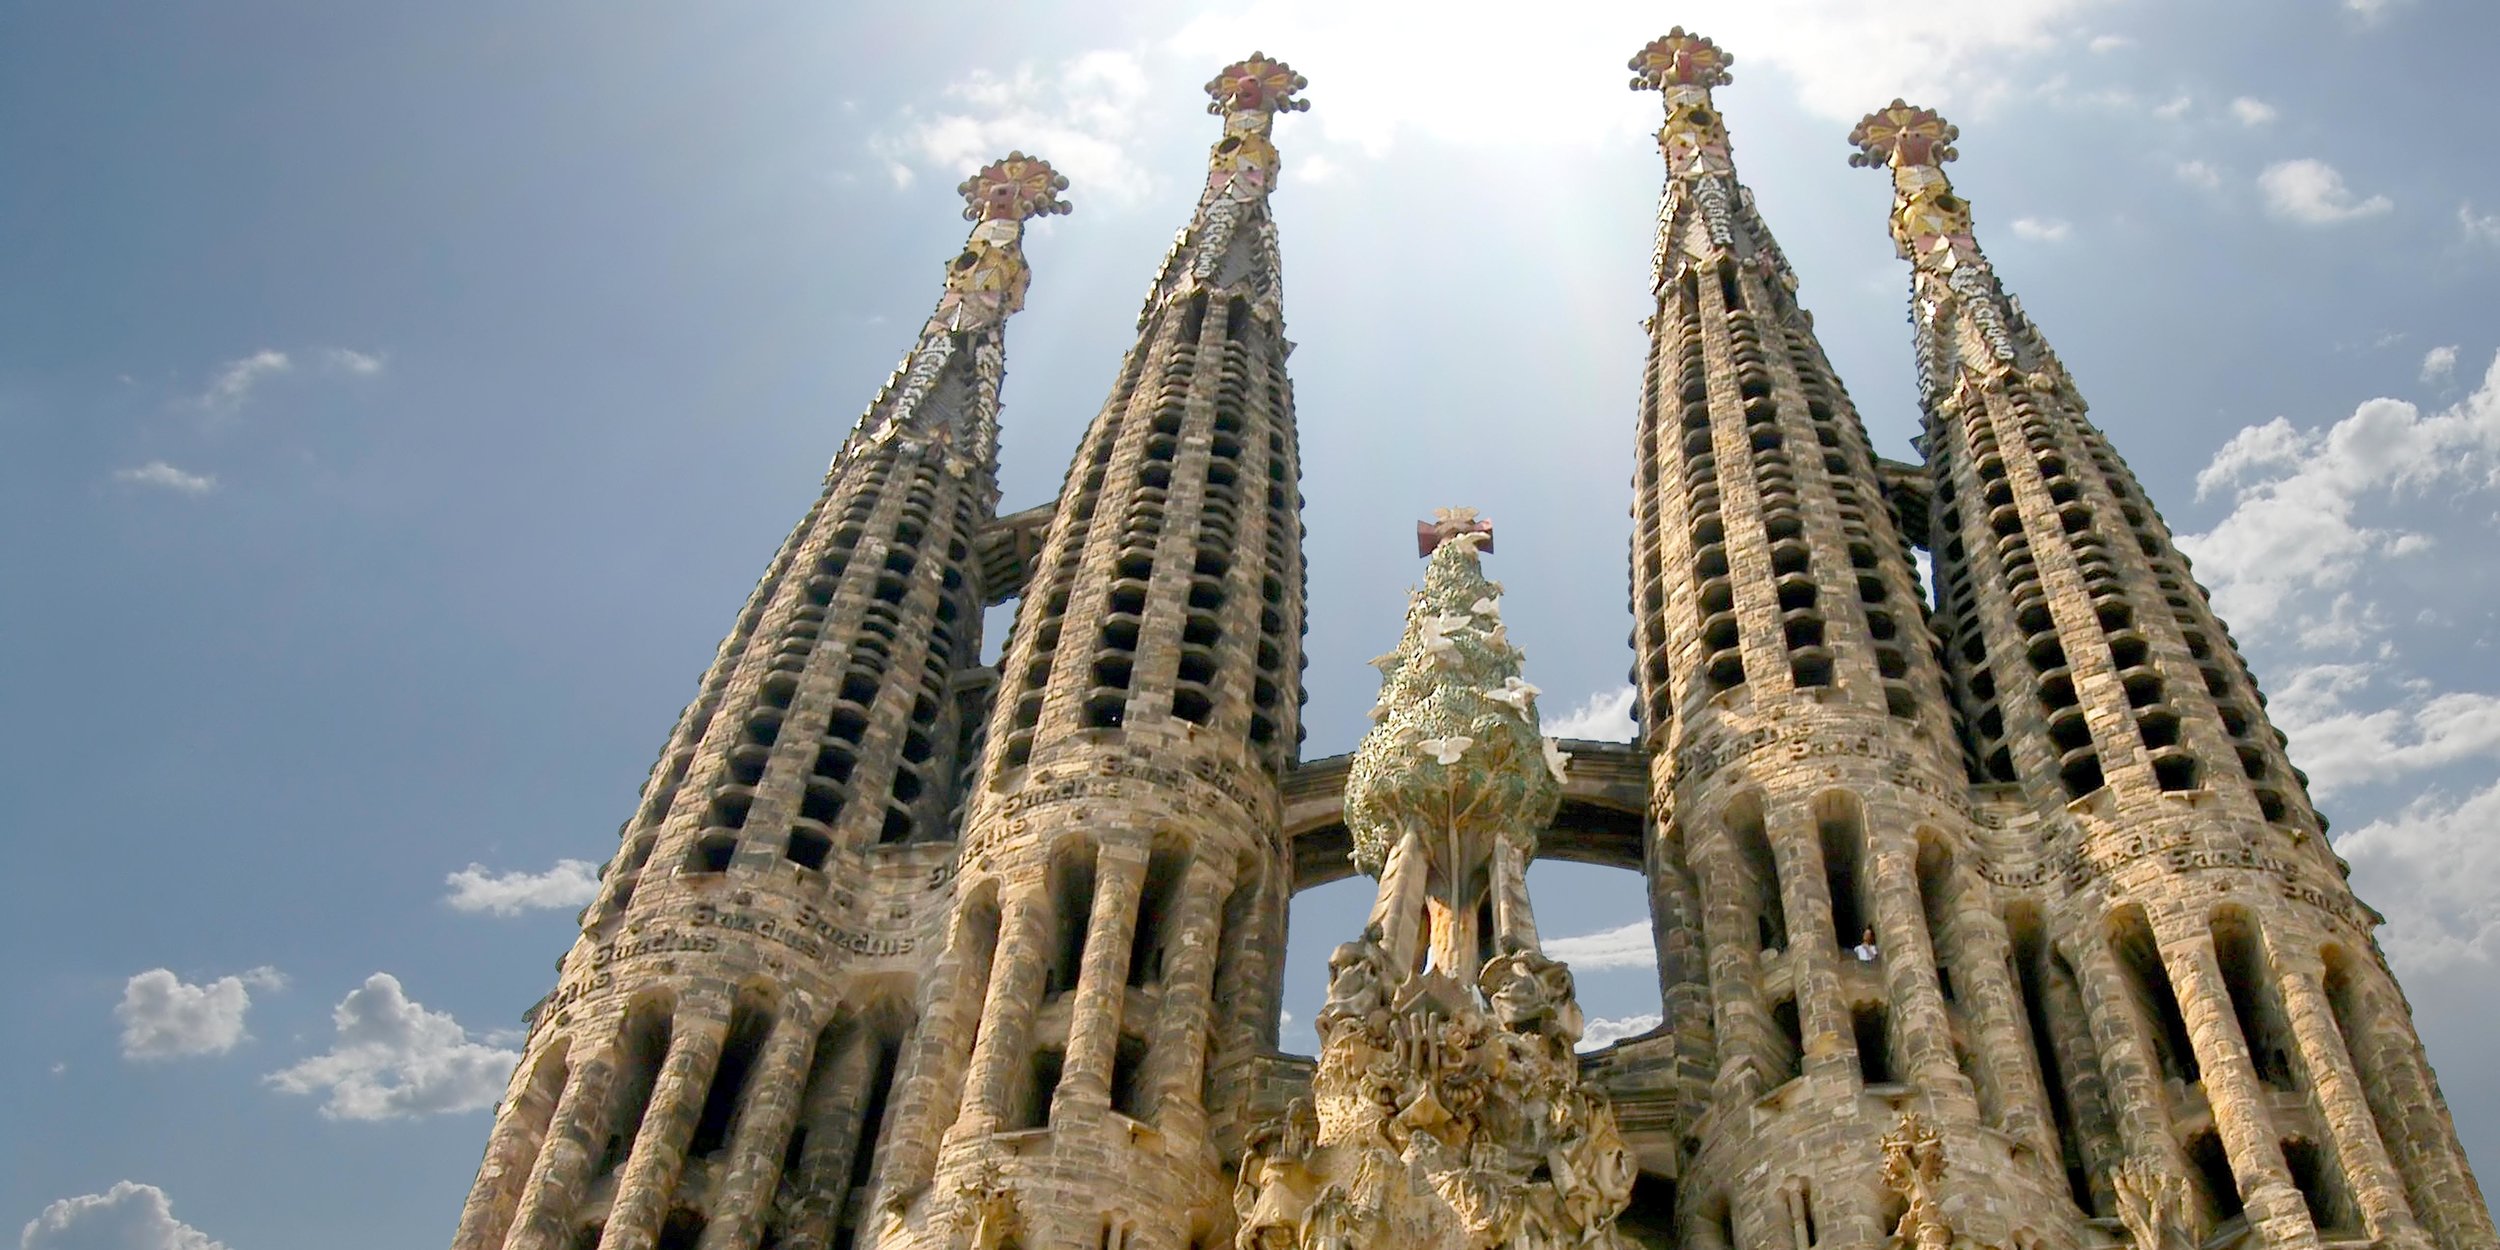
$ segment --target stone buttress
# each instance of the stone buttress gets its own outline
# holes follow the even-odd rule
[[[529,1038],[453,1243],[457,1250],[728,1250],[830,1244],[857,1222],[853,1189],[875,1147],[879,1107],[912,1015],[912,987],[945,903],[947,817],[970,744],[955,687],[977,663],[983,590],[973,542],[994,513],[1003,326],[1030,282],[1020,246],[1026,219],[1066,211],[1063,176],[1019,152],[981,170],[961,186],[974,227],[917,342],[833,461],[820,496],[772,561],[656,764],[551,994],[531,1010]]]
[[[1114,390],[1076,452],[1003,660],[984,762],[966,813],[951,929],[922,997],[924,1025],[897,1095],[893,1147],[880,1165],[878,1213],[885,1246],[1113,1245],[1145,1250],[1214,1244],[1229,1234],[1229,1192],[1211,1118],[1226,1113],[1229,1073],[1272,1035],[1287,865],[1279,837],[1277,777],[1296,755],[1304,584],[1291,387],[1286,377],[1276,228],[1267,203],[1279,168],[1270,126],[1305,83],[1285,65],[1254,54],[1208,84],[1222,127],[1199,206],[1158,275]]]
[[[1863,427],[1794,296],[1795,279],[1734,170],[1711,88],[1729,82],[1727,54],[1679,27],[1633,58],[1633,88],[1661,91],[1667,116],[1658,138],[1667,166],[1651,277],[1655,303],[1638,430],[1631,562],[1638,713],[1651,764],[1652,829],[1647,853],[1667,1034],[1622,1047],[1672,1046],[1682,1098],[1677,1157],[1642,1159],[1645,1170],[1673,1169],[1681,1244],[1703,1250],[1770,1245],[1875,1247],[1900,1226],[1900,1193],[1884,1184],[1878,1139],[1912,1110],[1955,1161],[1945,1216],[1962,1235],[2005,1246],[2020,1234],[2044,1246],[2073,1246],[2046,1097],[2023,1057],[2019,1000],[2006,965],[2007,936],[1976,863],[1966,761],[1907,543],[1889,509]]]
[[[1970,208],[1944,174],[1958,131],[1933,112],[1895,100],[1853,131],[1854,163],[1889,169],[1895,192],[1891,231],[1913,274],[1911,294],[1937,570],[1950,679],[1997,824],[1996,855],[2036,1059],[2050,1092],[2074,1202],[2093,1216],[2123,1221],[2142,1250],[2238,1235],[2283,1248],[2364,1239],[2387,1246],[2493,1247],[2494,1230],[2372,931],[2380,917],[2356,900],[2248,670],[2157,512],[2086,411],[2072,378],[1974,242]]]

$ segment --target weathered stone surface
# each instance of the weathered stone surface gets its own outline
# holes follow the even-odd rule
[[[666,744],[530,1033],[453,1241],[462,1250],[703,1250],[1672,1246],[1701,1250],[2221,1250],[2233,1246],[2500,1250],[2401,994],[2232,640],[2040,330],[2000,282],[1945,171],[1958,131],[1898,100],[1850,136],[1894,184],[1893,236],[1910,264],[1925,464],[1879,461],[1795,294],[1796,280],[1737,171],[1713,90],[1733,81],[1726,52],[1678,28],[1633,58],[1634,85],[1664,99],[1650,351],[1636,430],[1631,575],[1638,742],[1547,744],[1472,551],[1479,526],[1452,514],[1384,691],[1383,732],[1355,756],[1298,765],[1304,581],[1271,129],[1305,84],[1255,53],[1208,84],[1221,128],[1198,207],[1151,286],[1132,351],[1053,504],[1000,518],[994,470],[1004,322],[1023,299],[1022,222],[1066,210],[1048,165],[1015,153],[964,184],[973,230],[927,325],[828,470],[824,492],[773,559]],[[1663,1022],[1586,1056],[1568,970],[1542,956],[1523,883],[1536,854],[1641,870],[1649,885]],[[1381,876],[1372,927],[1339,949],[1315,1060],[1276,1050],[1286,908],[1293,892],[1356,870]],[[981,608],[1022,597],[1000,666],[978,663]],[[1926,603],[1910,545],[1932,552],[1939,603]]]

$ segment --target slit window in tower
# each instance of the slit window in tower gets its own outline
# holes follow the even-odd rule
[[[2350,1230],[2356,1222],[2351,1212],[2351,1205],[2327,1156],[2317,1144],[2302,1136],[2283,1139],[2281,1148],[2292,1182],[2301,1194],[2313,1224],[2323,1234]]]
[[[687,1150],[691,1158],[706,1158],[726,1147],[746,1086],[773,1023],[772,1015],[751,1004],[740,1004],[734,1012]]]
[[[1778,1035],[1779,1049],[1775,1055],[1770,1082],[1774,1087],[1802,1076],[1804,1055],[1801,1023],[1797,1003],[1793,997],[1786,997],[1773,1004],[1770,1010],[1771,1021]]]
[[[1147,1105],[1148,1090],[1142,1077],[1148,1047],[1142,1038],[1123,1032],[1117,1044],[1110,1080],[1109,1095],[1111,1110],[1141,1123],[1150,1120],[1153,1109]]]
[[[2111,922],[2110,944],[2128,978],[2139,1012],[2151,1031],[2151,1041],[2166,1076],[2190,1084],[2200,1080],[2198,1061],[2187,1025],[2155,939],[2141,908],[2130,905],[2118,911]]]
[[[2248,1054],[2259,1078],[2270,1086],[2287,1091],[2298,1089],[2289,1056],[2292,1046],[2287,1016],[2273,992],[2274,982],[2252,917],[2238,908],[2218,909],[2211,922],[2211,933],[2227,996]]]
[[[1031,1061],[1028,1086],[1024,1100],[1005,1126],[1012,1130],[1042,1128],[1048,1123],[1052,1104],[1059,1086],[1064,1066],[1064,1052],[1056,1047],[1045,1046],[1036,1051]]]
[[[2241,1195],[2223,1145],[2215,1131],[2209,1128],[2197,1133],[2189,1139],[2186,1151],[2199,1195],[2213,1222],[2218,1223],[2240,1217],[2244,1210]]]
[[[785,858],[803,868],[813,870],[822,870],[828,857],[832,843],[828,836],[815,830],[799,828],[790,833],[785,849]]]
[[[700,874],[715,874],[727,872],[734,859],[737,847],[737,839],[733,834],[717,831],[700,838],[689,851],[684,872]]]
[[[1188,860],[1186,853],[1164,846],[1151,855],[1140,895],[1125,984],[1139,988],[1161,979],[1168,921]]]
[[[1920,837],[1914,875],[1933,957],[1940,994],[1949,1003],[1955,996],[1948,968],[1960,951],[1952,930],[1952,908],[1956,898],[1954,865],[1951,853],[1934,837]]]
[[[1864,833],[1861,805],[1855,797],[1835,790],[1817,797],[1815,806],[1836,944],[1844,949],[1857,946],[1868,930],[1862,892]]]
[[[654,1250],[695,1250],[702,1236],[706,1222],[700,1213],[685,1207],[680,1207],[671,1211],[662,1226],[654,1245]]]
[[[1777,863],[1765,833],[1760,795],[1749,793],[1729,802],[1724,818],[1726,833],[1734,848],[1755,918],[1760,950],[1773,951],[1785,949],[1789,939]]]
[[[1080,977],[1095,892],[1095,849],[1089,841],[1076,840],[1063,843],[1054,850],[1049,867],[1049,887],[1054,938],[1044,986],[1045,995],[1074,990]]]
[[[860,1120],[859,1135],[851,1154],[851,1164],[848,1182],[851,1190],[857,1191],[866,1186],[872,1174],[876,1155],[884,1129],[884,1124],[900,1059],[901,1038],[881,1036],[876,1043],[878,1050]]]
[[[2100,1215],[2095,1198],[2066,1072],[2060,1062],[2045,985],[2048,958],[2041,916],[2030,904],[2018,904],[2004,917],[2010,943],[2010,957],[2020,994],[2025,1027],[2052,1120],[2061,1142],[2064,1169],[2077,1208]]]
[[[1862,1083],[1869,1086],[1894,1083],[1897,1078],[1889,1047],[1886,1008],[1879,1002],[1864,1002],[1852,1008],[1852,1028]]]
[[[620,1088],[610,1113],[593,1178],[609,1175],[622,1167],[629,1158],[671,1042],[673,1004],[665,999],[638,1004],[623,1028]]]

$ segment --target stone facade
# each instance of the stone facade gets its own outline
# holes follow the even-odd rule
[[[1149,290],[1135,342],[1053,505],[1001,518],[994,475],[1004,323],[1024,294],[1023,222],[1067,209],[1048,164],[1014,153],[963,184],[973,231],[919,340],[832,463],[823,493],[772,562],[665,747],[527,1041],[453,1242],[461,1250],[745,1250],[852,1247],[1314,1250],[1356,1246],[2078,1250],[2352,1246],[2500,1250],[2400,994],[2235,645],[2043,335],[1999,282],[1947,177],[1955,128],[1899,100],[1859,124],[1854,159],[1893,178],[1892,236],[1910,265],[1924,465],[1878,460],[1734,160],[1717,102],[1733,58],[1679,27],[1633,58],[1633,85],[1665,103],[1650,346],[1635,433],[1631,582],[1639,742],[1548,742],[1478,563],[1490,529],[1458,511],[1422,528],[1430,564],[1360,752],[1299,760],[1304,577],[1271,129],[1306,84],[1256,53],[1207,84],[1220,127],[1201,200]],[[1538,854],[1641,870],[1649,884],[1664,1023],[1584,1055],[1568,970],[1542,954],[1523,879]],[[1371,926],[1339,947],[1316,1061],[1276,1049],[1285,911],[1293,892],[1361,870],[1381,878]],[[1021,601],[999,665],[978,663],[981,609]],[[1939,602],[1927,605],[1912,548],[1931,553]]]

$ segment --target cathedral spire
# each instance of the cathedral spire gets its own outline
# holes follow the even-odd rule
[[[976,465],[995,471],[997,389],[1003,367],[1004,320],[1021,308],[1031,275],[1021,247],[1026,222],[1032,218],[1068,214],[1073,206],[1058,197],[1070,183],[1045,160],[1014,151],[980,169],[956,188],[965,201],[963,217],[975,223],[961,253],[947,262],[943,290],[936,307],[893,378],[872,403],[841,452],[847,458],[902,438],[907,446],[925,443],[944,447],[949,472],[959,477]]]
[[[1936,388],[1952,385],[1955,370],[1966,362],[1991,368],[2037,369],[2049,364],[2050,356],[2036,335],[2027,332],[2018,307],[2006,294],[1974,237],[1970,203],[1956,193],[1942,166],[1958,158],[1959,129],[1933,110],[1897,100],[1863,118],[1850,134],[1852,166],[1887,168],[1896,188],[1890,226],[1900,256],[1912,263],[1918,360],[1923,391],[1932,401]]]
[[[1179,295],[1199,294],[1214,289],[1249,298],[1251,309],[1272,325],[1281,318],[1281,267],[1277,236],[1265,203],[1277,184],[1282,159],[1270,136],[1278,113],[1307,111],[1310,103],[1297,96],[1309,83],[1286,63],[1255,53],[1226,67],[1205,85],[1208,113],[1222,117],[1222,133],[1210,150],[1205,185],[1192,221],[1179,234],[1139,318],[1142,330],[1156,307]]]

